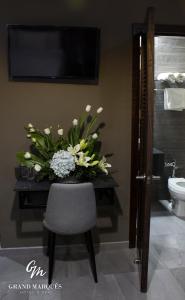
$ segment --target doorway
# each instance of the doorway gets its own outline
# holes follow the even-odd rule
[[[185,266],[185,244],[184,240],[185,226],[185,191],[183,182],[185,182],[185,110],[185,37],[176,35],[172,36],[159,35],[154,38],[154,53],[155,57],[154,64],[154,114],[153,137],[153,172],[157,180],[153,182],[154,190],[153,196],[151,200],[151,211],[150,244],[151,250],[155,254],[159,262],[169,269],[177,278]]]
[[[165,158],[164,150],[160,149],[159,145],[156,140],[157,133],[156,129],[159,128],[158,132],[164,132],[164,125],[159,126],[159,121],[155,127],[155,123],[158,117],[162,123],[164,117],[156,114],[159,112],[156,102],[157,90],[163,94],[167,91],[158,85],[162,83],[162,79],[156,77],[156,73],[169,73],[171,79],[173,79],[172,74],[174,70],[167,72],[161,72],[160,68],[161,66],[160,57],[156,57],[156,50],[162,40],[162,38],[168,40],[172,37],[177,41],[178,37],[182,42],[185,35],[185,27],[181,26],[154,25],[153,20],[153,10],[149,9],[148,13],[149,17],[147,24],[137,24],[134,29],[133,36],[133,96],[132,151],[131,191],[130,214],[130,227],[129,242],[130,248],[137,248],[138,252],[138,263],[139,263],[141,291],[146,292],[147,287],[149,252],[149,246],[155,250],[155,246],[152,240],[157,222],[159,223],[160,211],[166,211],[165,214],[172,219],[177,220],[175,221],[183,231],[183,227],[182,218],[179,222],[175,217],[163,204],[158,201],[158,193],[161,188],[160,184],[164,184],[167,195],[164,199],[169,206],[173,207],[174,203],[169,197],[168,184],[168,178],[165,177],[166,170],[173,173],[176,169],[176,159],[173,159],[174,154]],[[176,72],[179,80],[183,78],[183,69]],[[140,172],[141,163],[145,157],[145,165],[144,172]],[[144,119],[145,129],[142,137],[140,129]],[[141,142],[142,138],[146,147],[145,151],[141,151],[143,148]],[[154,56],[159,61],[158,66],[154,64]],[[164,58],[167,48],[163,44]],[[135,81],[139,73],[140,81]],[[182,187],[183,183],[181,181],[178,185]],[[165,133],[165,137],[160,138],[164,142],[166,135]],[[168,230],[174,226],[169,227],[164,225]],[[161,233],[163,229],[161,227],[158,232]],[[139,47],[137,41],[137,37],[140,42]],[[140,105],[144,99],[144,106]],[[176,118],[180,123],[180,117]],[[144,193],[148,188],[148,194]],[[152,169],[151,167],[151,161],[153,164]],[[163,101],[163,110],[164,108],[164,99]],[[142,114],[145,109],[145,115]],[[167,178],[166,185],[164,183]]]

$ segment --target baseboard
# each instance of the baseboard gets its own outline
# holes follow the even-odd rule
[[[40,246],[37,246],[33,247],[24,247],[0,248],[0,256],[17,255],[33,255],[38,254],[36,255],[41,255],[46,251],[46,247]],[[99,251],[114,251],[119,250],[128,249],[129,245],[129,241],[121,241],[119,242],[103,242],[99,244],[95,244],[95,248]],[[85,245],[83,244],[74,244],[72,245],[57,245],[56,248],[56,252],[60,251],[64,251],[65,253],[66,249],[69,249],[70,251],[74,251],[78,252],[82,251],[86,251]]]
[[[128,249],[129,245],[129,242],[127,241],[120,241],[116,242],[104,242],[100,243],[99,247],[100,249],[100,250],[104,251],[108,250],[106,251],[117,250]]]

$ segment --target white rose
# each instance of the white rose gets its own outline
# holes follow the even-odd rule
[[[98,138],[98,134],[96,133],[95,132],[92,136],[93,139],[97,139]]]
[[[58,130],[58,135],[62,136],[63,134],[63,129],[61,128],[59,129]]]
[[[28,128],[33,128],[33,126],[30,122],[28,125]]]
[[[87,111],[85,112],[90,112],[91,108],[91,105],[87,105],[85,110]]]
[[[30,132],[35,132],[35,130],[32,126],[30,129]]]
[[[51,133],[50,128],[46,128],[45,130],[44,128],[44,132],[47,136],[48,135]]]
[[[40,172],[42,168],[41,167],[39,164],[35,164],[34,168],[36,172]]]
[[[26,159],[30,159],[31,158],[31,154],[28,152],[27,151],[24,155],[25,160]]]
[[[99,114],[103,111],[103,107],[99,107],[97,110],[98,115]]]
[[[78,124],[78,120],[76,119],[75,118],[72,122],[74,126],[77,126]]]

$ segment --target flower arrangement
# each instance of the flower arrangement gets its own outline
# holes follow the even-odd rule
[[[86,177],[90,177],[98,175],[100,173],[108,174],[108,169],[112,166],[106,161],[106,157],[101,155],[100,150],[99,129],[94,129],[99,114],[104,110],[100,106],[96,111],[94,115],[90,115],[91,109],[91,105],[87,105],[83,114],[77,119],[73,119],[71,128],[64,137],[64,130],[59,125],[57,131],[57,137],[53,136],[52,127],[47,128],[42,131],[36,128],[30,123],[25,128],[27,134],[27,138],[31,140],[31,151],[27,152],[17,152],[17,160],[21,166],[25,166],[34,170],[36,174],[36,179],[41,180],[45,178],[52,180],[59,178],[63,179],[70,175],[77,177],[75,178]]]

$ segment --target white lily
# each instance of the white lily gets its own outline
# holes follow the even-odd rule
[[[108,174],[108,172],[107,168],[111,168],[111,164],[107,163],[106,158],[104,157],[99,161],[98,166],[105,174]]]
[[[86,156],[85,153],[81,152],[79,152],[78,155],[79,156],[75,158],[75,161],[77,165],[86,167],[86,168],[90,166],[89,162],[91,159],[91,157]]]
[[[79,152],[81,147],[80,148],[80,144],[75,145],[74,148],[71,144],[67,149],[67,150],[70,154],[74,156]]]
[[[80,149],[81,150],[84,150],[87,146],[87,142],[86,144],[85,139],[83,139],[79,142],[81,143],[74,146],[74,148],[71,144],[67,149],[68,153],[69,152],[74,156],[78,154],[79,154]]]
[[[87,153],[81,152],[79,152],[75,158],[75,163],[80,166],[86,167],[86,168],[90,166],[91,166],[91,167],[96,165],[100,162],[98,160],[92,161],[94,158],[95,157],[94,153],[91,157],[87,156]]]
[[[86,139],[82,139],[80,142],[80,150],[84,150],[87,146],[87,144],[85,140]]]

